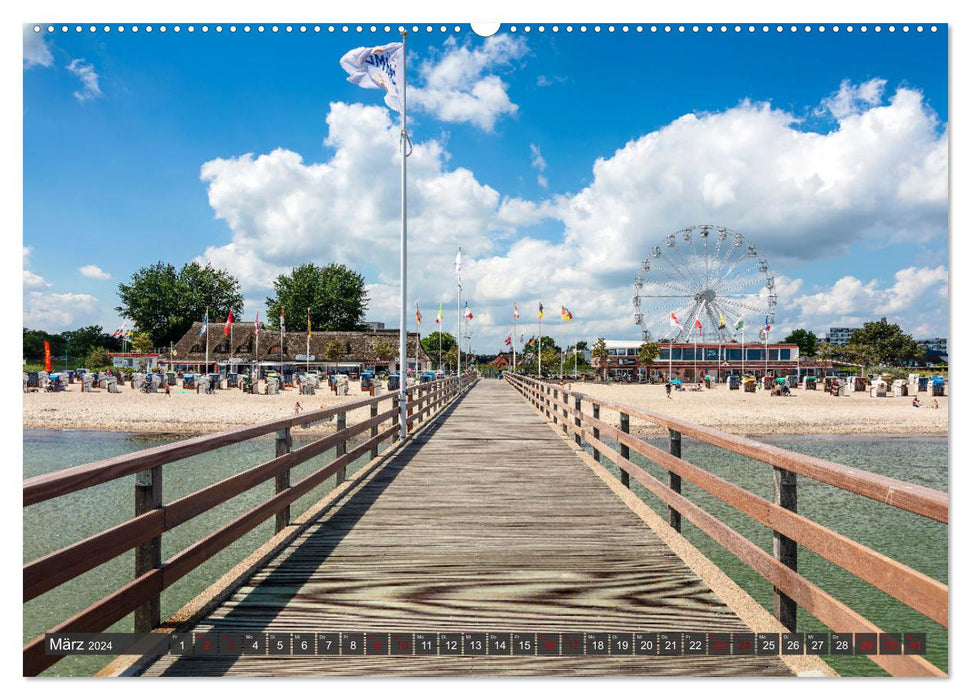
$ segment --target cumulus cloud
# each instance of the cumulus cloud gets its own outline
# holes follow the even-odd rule
[[[53,55],[42,33],[33,31],[33,25],[25,24],[23,27],[23,67],[26,69],[35,66],[48,67],[54,64],[54,60]]]
[[[852,115],[861,113],[880,103],[886,84],[886,80],[875,78],[864,83],[854,84],[847,80],[843,80],[838,91],[822,101],[820,106],[817,110],[817,114],[828,112],[837,119],[841,120]]]
[[[55,332],[86,323],[94,322],[97,314],[97,299],[89,294],[67,293],[46,293],[33,291],[24,296],[23,324],[28,327],[43,328]]]
[[[523,310],[541,298],[551,309],[562,303],[575,313],[571,332],[636,337],[630,288],[641,258],[667,234],[687,225],[710,222],[740,231],[765,254],[776,273],[779,326],[793,319],[829,326],[844,317],[894,314],[913,317],[922,298],[946,299],[946,271],[942,266],[901,269],[892,285],[833,275],[832,288],[805,290],[805,281],[784,276],[787,266],[840,257],[853,245],[879,246],[891,241],[924,242],[942,240],[947,224],[947,132],[916,89],[876,86],[839,89],[850,95],[830,110],[841,115],[832,131],[806,132],[795,115],[767,104],[744,101],[725,111],[684,115],[654,131],[636,136],[615,152],[595,160],[589,185],[538,200],[504,197],[465,168],[452,166],[442,140],[417,141],[409,163],[409,299],[420,298],[425,307],[455,302],[451,271],[456,245],[463,244],[465,294],[476,307],[478,338],[498,347],[510,324],[513,297]],[[268,288],[274,275],[308,259],[371,267],[372,318],[396,324],[399,208],[397,133],[385,108],[333,103],[328,114],[326,144],[335,150],[331,159],[314,163],[287,149],[212,160],[201,171],[215,216],[227,222],[233,238],[201,255],[240,274],[244,288]],[[523,232],[542,221],[549,235],[542,239]],[[546,162],[538,147],[530,154],[534,166]]]
[[[534,169],[538,172],[537,181],[544,189],[548,187],[548,181],[544,174],[547,164],[542,155],[540,147],[531,143],[530,145],[531,159],[531,163]]]
[[[508,66],[525,55],[527,48],[523,38],[500,34],[488,38],[475,48],[460,44],[453,36],[445,42],[443,53],[419,65],[419,84],[409,90],[409,104],[434,115],[437,119],[448,122],[469,122],[487,131],[492,131],[498,118],[516,113],[518,106],[512,102],[507,92],[508,87],[499,76],[489,72]]]
[[[91,264],[79,268],[79,272],[84,276],[91,279],[102,280],[110,279],[111,275],[102,270],[99,266]]]
[[[81,103],[103,96],[99,84],[99,77],[93,65],[83,59],[74,59],[67,65],[67,70],[76,76],[81,81],[81,89],[74,92],[73,95]]]
[[[51,286],[42,276],[28,270],[29,260],[32,248],[26,246],[22,246],[22,264],[23,268],[22,275],[22,285],[25,290],[32,290],[45,288]]]

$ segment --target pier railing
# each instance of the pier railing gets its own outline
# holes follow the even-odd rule
[[[546,418],[581,445],[586,441],[598,463],[605,457],[620,469],[621,483],[629,488],[631,476],[668,506],[667,521],[679,533],[683,516],[771,584],[774,589],[774,615],[789,629],[795,631],[797,604],[833,630],[880,633],[882,629],[798,573],[796,545],[801,545],[937,623],[948,626],[948,586],[797,513],[797,474],[941,523],[948,523],[948,498],[946,493],[805,455],[641,409],[595,397],[521,375],[507,373],[503,376]],[[683,435],[764,463],[773,468],[774,500],[767,500],[680,458]],[[773,530],[773,551],[772,555],[682,495],[682,479]],[[920,676],[945,674],[921,656],[884,654],[869,657],[892,675]],[[630,420],[632,416],[669,430],[669,449],[665,451],[630,433]],[[631,450],[668,471],[667,485],[629,459]],[[619,416],[619,426],[602,420],[601,409],[614,410]],[[606,438],[619,445],[619,452],[604,442]]]
[[[135,550],[135,579],[47,632],[101,632],[134,611],[134,632],[148,632],[160,625],[162,591],[273,515],[277,534],[291,524],[290,505],[335,474],[335,487],[345,480],[347,467],[364,454],[376,459],[382,442],[389,441],[388,450],[399,440],[399,394],[395,392],[340,403],[332,407],[161,446],[28,479],[23,482],[23,503],[25,507],[121,478],[134,476],[135,517],[122,523],[28,563],[23,566],[23,599],[25,603],[128,551]],[[272,433],[276,436],[276,457],[176,500],[165,503],[163,489],[163,465]],[[275,495],[166,560],[162,561],[162,535],[179,525],[270,479],[275,479]],[[408,387],[407,418],[409,430],[440,412],[475,381],[474,373]],[[64,657],[45,654],[43,634],[23,646],[23,675],[36,675]],[[336,431],[291,452],[291,429],[335,418]],[[335,458],[296,483],[291,483],[291,469],[331,449],[335,449]],[[347,426],[347,414],[352,410],[370,407],[369,419]],[[349,449],[348,443],[362,434],[366,439]],[[390,403],[388,411],[380,408]]]

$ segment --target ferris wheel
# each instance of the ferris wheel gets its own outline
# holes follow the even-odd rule
[[[654,246],[641,265],[641,272],[634,278],[634,322],[640,327],[644,341],[686,342],[692,339],[696,319],[702,324],[702,339],[730,342],[737,336],[739,321],[749,328],[763,328],[763,323],[774,324],[777,300],[774,277],[764,256],[742,234],[720,226],[701,225],[685,228],[666,236],[660,244]],[[672,320],[672,313],[681,325],[680,329]]]

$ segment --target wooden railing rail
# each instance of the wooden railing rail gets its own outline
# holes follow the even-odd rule
[[[591,446],[598,461],[604,456],[619,467],[624,485],[628,485],[630,475],[669,506],[669,522],[679,530],[682,515],[775,586],[775,614],[789,629],[796,629],[796,603],[835,630],[880,631],[878,627],[797,573],[796,546],[797,542],[943,626],[948,626],[948,586],[796,513],[795,474],[811,472],[823,463],[824,482],[861,495],[874,492],[869,477],[875,477],[883,487],[893,481],[894,489],[908,491],[913,499],[876,499],[910,512],[929,511],[925,517],[946,522],[947,495],[919,486],[920,492],[904,488],[912,485],[776,448],[764,452],[760,443],[665,417],[657,423],[669,427],[669,451],[663,450],[629,433],[628,415],[656,415],[558,387],[558,400],[543,383],[518,375],[505,374],[507,381],[543,414],[558,413],[575,418],[568,430]],[[735,447],[744,447],[745,455],[773,466],[775,500],[771,502],[681,459],[681,433],[721,447],[727,436]],[[682,478],[774,531],[773,555],[766,552],[680,494]],[[873,660],[894,675],[942,675],[941,671],[921,657],[874,656]],[[670,472],[667,486],[629,459],[632,450]],[[602,407],[616,411],[620,418],[620,429],[602,419]],[[852,480],[839,479],[839,471],[852,470]],[[619,452],[602,442],[605,437],[619,444]],[[592,415],[582,412],[584,400],[592,406]],[[780,461],[791,469],[779,468]],[[713,432],[718,441],[708,439]],[[943,500],[943,514],[938,506]]]
[[[136,517],[23,565],[24,603],[130,550],[136,549],[136,579],[55,627],[48,632],[99,632],[135,611],[136,631],[147,632],[160,624],[160,594],[167,587],[270,517],[276,516],[276,532],[290,524],[289,506],[335,473],[339,485],[348,466],[363,455],[378,456],[380,443],[397,439],[397,392],[350,401],[330,408],[171,444],[24,480],[24,506],[34,504],[134,474],[136,478]],[[162,499],[162,472],[165,464],[273,432],[276,436],[276,457],[167,504]],[[161,536],[166,532],[270,479],[276,479],[273,496],[163,562],[161,558]],[[407,388],[409,411],[415,410],[408,420],[413,423],[426,421],[445,408],[476,381],[476,375],[469,373]],[[291,427],[309,424],[336,415],[337,431],[291,452]],[[64,657],[44,655],[44,638],[42,634],[23,647],[24,675],[35,675]],[[291,469],[336,447],[335,459],[294,484],[290,484]],[[349,411],[370,406],[370,417],[349,427],[345,420]],[[364,433],[368,438],[348,451],[348,441]],[[392,408],[379,413],[378,405],[391,400]],[[383,422],[391,426],[381,430]]]

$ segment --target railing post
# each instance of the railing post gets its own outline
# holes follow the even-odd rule
[[[620,413],[620,428],[621,432],[630,434],[630,421],[629,414],[624,413]],[[623,486],[630,488],[630,477],[628,472],[621,468],[621,482]],[[622,457],[629,460],[630,456],[630,451],[629,447],[621,442],[620,451]]]
[[[336,420],[336,428],[338,432],[346,429],[346,412],[337,413]],[[336,450],[336,457],[339,458],[347,453],[347,448],[346,438],[337,443]],[[340,484],[346,479],[346,465],[340,468],[336,473],[335,487]]]
[[[593,414],[593,418],[599,420],[600,418],[600,405],[594,402],[592,405]],[[601,460],[601,456],[599,450],[595,447],[593,447],[593,458],[599,463]],[[600,436],[600,432],[599,428],[595,426],[593,429],[593,435],[594,439],[599,440]]]
[[[276,431],[275,452],[275,456],[280,457],[290,452],[292,445],[292,436],[290,427]],[[290,504],[276,513],[275,520],[275,532],[278,533],[290,525],[291,513]],[[278,494],[290,488],[290,470],[288,469],[275,477],[275,493]]]
[[[575,397],[574,406],[576,412],[575,421],[575,425],[577,429],[575,437],[575,440],[578,447],[582,447],[582,441],[580,433],[581,423],[580,415],[581,411],[581,401],[579,397]]]
[[[152,510],[162,507],[162,465],[136,474],[135,485],[135,516],[141,515]],[[161,535],[138,546],[135,551],[135,578],[160,567],[162,554]],[[139,633],[147,633],[159,625],[161,621],[160,595],[156,595],[134,611],[134,632]]]
[[[673,457],[681,458],[682,436],[680,432],[669,428],[669,452]],[[681,513],[669,505],[669,525],[678,532],[681,532]],[[669,487],[675,492],[680,494],[682,488],[681,477],[673,472],[669,472]]]
[[[370,409],[370,416],[373,420],[378,414],[378,402],[371,402]],[[374,444],[371,449],[370,456],[373,461],[378,455],[378,445]],[[370,434],[372,439],[376,437],[378,433],[378,426],[374,425],[371,429]]]
[[[790,471],[774,467],[773,471],[774,481],[774,500],[777,505],[793,512],[797,512],[797,475]],[[774,608],[774,615],[789,630],[795,631],[797,620],[797,607],[795,601],[778,589],[773,588]],[[773,554],[778,561],[793,570],[797,570],[797,542],[779,533],[773,531]]]
[[[413,429],[413,422],[410,417],[411,417],[413,410],[413,405],[416,400],[420,392],[420,388],[418,391],[413,390],[409,392],[406,388],[406,415],[408,416],[407,427],[407,432],[409,436]]]
[[[400,439],[400,430],[397,430],[399,423],[400,409],[399,411],[400,395],[396,393],[392,395],[392,403],[393,409],[392,426],[396,428],[392,437],[392,443]]]
[[[559,398],[559,394],[557,388],[552,388],[552,400],[551,404],[552,412],[552,417],[554,425],[558,424],[558,416],[559,412],[557,404]]]
[[[569,399],[567,393],[562,390],[560,392],[563,406],[561,408],[563,419],[563,431],[565,435],[569,435],[569,422],[568,413]]]

